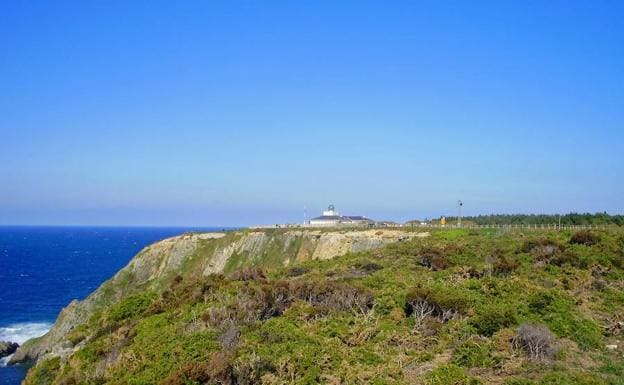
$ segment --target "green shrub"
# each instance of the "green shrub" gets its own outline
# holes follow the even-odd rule
[[[177,307],[184,304],[193,304],[206,301],[210,294],[226,284],[226,278],[221,274],[209,274],[211,275],[194,278],[182,278],[181,280],[179,275],[172,280],[170,287],[162,292],[160,298],[154,302],[150,312],[154,314],[164,311],[170,308]]]
[[[455,348],[453,356],[452,362],[460,366],[467,367],[486,367],[493,366],[497,361],[493,355],[490,341],[486,339],[473,337],[463,342]]]
[[[258,321],[263,321],[282,315],[287,308],[297,301],[307,302],[323,314],[346,311],[360,313],[367,312],[374,305],[374,297],[370,290],[343,283],[325,280],[313,281],[295,280],[291,281],[278,281],[256,285],[247,285],[240,288],[234,301],[224,306],[211,306],[201,317],[203,321],[213,328],[221,328],[233,325],[250,325]]]
[[[624,269],[624,248],[620,253],[616,254],[616,253],[609,255],[609,260],[613,266],[619,269]]]
[[[603,364],[600,369],[601,372],[615,377],[617,378],[624,379],[624,360],[620,360],[616,358],[615,360],[611,357],[603,358]]]
[[[58,374],[60,370],[60,358],[56,357],[57,358],[47,359],[42,361],[38,363],[39,364],[29,371],[25,382],[32,385],[49,385],[53,383]]]
[[[75,346],[85,339],[87,336],[87,328],[84,324],[77,327],[70,332],[69,332],[67,336],[67,340],[74,346]]]
[[[580,268],[587,268],[591,262],[587,258],[577,254],[571,250],[565,250],[564,252],[558,253],[550,258],[547,262],[553,265],[560,266],[568,265]]]
[[[520,266],[520,263],[516,260],[510,259],[504,256],[505,255],[501,255],[496,257],[494,262],[492,268],[493,273],[500,276],[508,276]]]
[[[446,269],[451,266],[451,262],[445,252],[445,251],[435,248],[428,247],[424,249],[419,253],[420,263],[421,265],[426,267],[435,271],[442,270]]]
[[[284,379],[284,383],[303,384],[316,384],[321,383],[321,365],[326,365],[328,360],[340,362],[346,358],[335,350],[328,340],[321,337],[316,333],[308,333],[291,320],[285,317],[276,317],[258,325],[258,329],[248,334],[242,343],[242,347],[235,364],[237,368],[258,359],[262,362],[262,367],[269,368],[274,366],[279,368],[279,362],[288,364],[296,378]],[[343,322],[328,325],[334,334],[341,333],[335,329],[347,327]],[[253,384],[262,383],[258,381],[248,383]]]
[[[523,245],[521,249],[522,252],[531,254],[534,257],[539,260],[544,260],[549,258],[565,250],[564,246],[552,240],[545,238],[540,238],[538,239],[533,239],[526,241]]]
[[[462,313],[468,308],[469,302],[466,296],[459,290],[442,286],[434,287],[419,285],[409,291],[406,297],[405,312],[406,316],[412,316],[417,307],[423,305],[427,305],[431,307],[431,315],[439,318],[443,320],[447,320],[451,318],[457,313]]]
[[[353,266],[357,269],[365,273],[373,273],[379,270],[383,269],[383,266],[377,263],[368,261],[359,261]]]
[[[162,385],[169,385],[204,384],[211,384],[232,385],[237,384],[233,371],[231,361],[231,357],[224,353],[220,352],[215,352],[207,362],[190,362],[172,373],[159,383]]]
[[[599,377],[595,375],[587,373],[580,373],[558,372],[552,372],[546,374],[539,383],[541,385],[603,385],[605,382]]]
[[[261,383],[261,379],[264,375],[275,372],[275,367],[269,360],[263,359],[257,356],[254,356],[249,359],[241,360],[240,362],[236,362],[234,366],[234,371],[237,385],[253,385]]]
[[[289,294],[296,299],[307,302],[313,306],[318,307],[323,307],[333,311],[349,311],[364,312],[372,308],[374,301],[374,294],[368,289],[354,286],[349,284],[330,281],[326,280],[314,281],[302,281],[296,280],[288,283]]]
[[[545,291],[534,294],[530,297],[528,302],[529,310],[535,315],[537,315],[536,320],[546,323],[551,330],[560,337],[566,337],[575,341],[581,349],[586,350],[592,348],[596,348],[602,346],[602,332],[600,328],[594,321],[584,318],[580,312],[575,308],[571,300],[564,295],[556,291]]]
[[[150,305],[157,296],[151,292],[145,292],[128,296],[118,303],[112,306],[109,311],[109,318],[114,321],[120,321],[125,319],[132,318],[142,314]]]
[[[106,337],[102,337],[88,344],[81,349],[76,352],[76,358],[80,359],[86,363],[90,364],[94,363],[102,357],[103,357],[107,350],[106,347]]]
[[[578,344],[581,349],[586,350],[593,348],[597,348],[601,347],[603,342],[602,331],[599,325],[597,325],[593,320],[580,318],[581,319],[574,319],[570,325],[571,330],[570,337],[572,339]]]
[[[567,307],[567,304],[562,304],[563,300],[559,296],[552,292],[548,291],[540,291],[540,292],[533,294],[529,299],[528,305],[530,310],[534,313],[542,315],[546,314],[552,311],[553,307]]]
[[[294,277],[302,275],[307,273],[311,270],[309,268],[300,266],[295,266],[297,267],[293,267],[289,268],[285,275],[288,277]]]
[[[491,336],[498,331],[504,328],[516,325],[518,321],[516,309],[508,305],[495,304],[491,304],[477,310],[477,314],[470,319],[470,324],[481,334],[487,336]]]
[[[447,229],[449,230],[435,232],[434,235],[437,238],[442,239],[448,241],[453,241],[463,237],[469,236],[470,234],[470,230],[468,229]]]
[[[234,281],[262,281],[262,282],[266,281],[266,276],[264,272],[261,268],[249,267],[238,270],[234,272],[230,275],[230,279]]]
[[[427,385],[480,385],[482,382],[476,378],[467,375],[462,368],[454,364],[447,364],[438,367],[426,374],[424,383]]]
[[[514,378],[509,378],[504,381],[502,385],[535,385],[535,381],[526,378],[516,377],[512,377]]]
[[[213,331],[204,331],[189,333],[181,333],[178,326],[165,314],[159,314],[142,319],[135,325],[136,334],[130,347],[131,352],[141,359],[141,365],[122,367],[116,375],[118,384],[139,385],[150,385],[157,384],[185,364],[193,362],[207,362],[220,347]]]
[[[599,243],[601,239],[599,235],[595,233],[588,230],[580,230],[573,235],[570,239],[569,243],[574,244],[580,244],[584,245],[589,246],[595,245]]]

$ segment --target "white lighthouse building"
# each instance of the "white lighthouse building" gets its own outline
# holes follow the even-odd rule
[[[329,205],[327,209],[322,212],[323,215],[310,219],[308,226],[319,227],[351,226],[366,226],[371,227],[374,225],[374,221],[363,216],[340,216],[333,205]]]
[[[334,216],[338,216],[337,211],[336,213],[334,205],[329,205],[327,209],[328,210],[324,210],[322,216],[332,217]]]

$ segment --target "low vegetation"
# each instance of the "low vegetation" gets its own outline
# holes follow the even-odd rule
[[[624,226],[624,215],[610,215],[605,212],[601,213],[572,213],[561,215],[535,214],[499,214],[462,217],[462,221],[465,223],[481,225],[549,225],[560,224],[563,226],[585,226],[589,225],[596,226],[614,225],[619,226]],[[454,223],[458,219],[455,217],[447,217],[447,223]]]
[[[160,290],[144,290],[128,296],[98,313],[68,336],[76,351],[67,358],[42,360],[29,373],[25,384],[128,384],[132,385],[243,384],[503,384],[507,385],[588,384],[624,384],[623,334],[624,330],[624,235],[618,230],[543,232],[496,229],[464,230],[435,230],[429,238],[396,243],[377,250],[350,254],[327,261],[310,261],[285,267],[254,267],[221,275],[198,276],[188,272],[174,277]]]

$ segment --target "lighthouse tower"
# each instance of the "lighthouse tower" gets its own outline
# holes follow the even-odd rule
[[[330,204],[327,209],[328,210],[323,211],[323,216],[336,216],[338,215],[335,209],[334,205],[332,205]]]

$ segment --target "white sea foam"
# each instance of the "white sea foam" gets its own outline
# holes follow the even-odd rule
[[[8,341],[20,344],[31,338],[42,336],[51,328],[51,324],[44,322],[27,322],[25,323],[21,323],[11,324],[7,326],[0,326],[0,341]]]
[[[49,323],[41,322],[35,322],[31,323],[21,323],[11,324],[7,326],[0,327],[0,341],[6,341],[15,342],[21,345],[23,343],[28,339],[38,337],[43,335],[53,326]],[[5,366],[10,358],[10,356],[0,359],[0,367]]]

